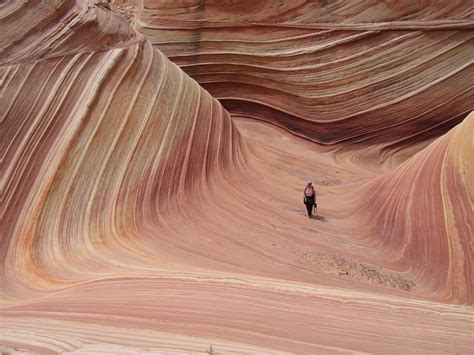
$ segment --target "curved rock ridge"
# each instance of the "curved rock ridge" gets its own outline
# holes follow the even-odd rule
[[[98,3],[85,5],[79,2],[38,32],[35,22],[24,32],[35,39],[26,38],[12,42],[2,53],[3,63],[1,67],[2,87],[2,240],[1,247],[2,271],[2,291],[8,294],[19,284],[35,289],[89,278],[108,271],[107,250],[116,247],[136,258],[135,252],[126,241],[137,243],[142,230],[162,224],[160,210],[169,211],[186,203],[188,196],[202,184],[211,184],[216,175],[223,177],[242,162],[240,138],[228,114],[219,103],[148,43],[136,36],[124,22]],[[23,4],[7,13],[7,19],[30,17],[22,12],[33,12],[38,19],[51,20],[50,9],[44,2]],[[1,30],[10,30],[9,21],[4,21]],[[112,49],[110,37],[119,36]],[[68,4],[56,4],[60,10]],[[19,59],[19,65],[8,64]]]
[[[440,96],[430,97],[433,116],[422,114],[428,104],[416,94],[417,109],[397,102],[399,125],[390,126],[385,119],[365,122],[363,116],[326,122],[327,131],[322,132],[322,121],[306,119],[306,129],[301,131],[305,109],[300,101],[304,75],[294,76],[294,109],[302,112],[300,117],[290,111],[282,124],[269,124],[262,111],[276,123],[291,97],[276,100],[272,112],[267,105],[246,106],[240,96],[224,102],[234,117],[202,87],[101,1],[12,1],[0,5],[0,112],[1,118],[0,345],[1,352],[83,352],[140,353],[144,352],[273,353],[469,353],[473,346],[472,238],[474,225],[473,113],[455,126],[469,104],[462,100],[471,97],[464,85],[473,66],[464,62],[471,9],[458,1],[440,6],[428,1],[422,6],[400,2],[389,11],[383,2],[317,3],[331,7],[324,24],[331,26],[344,23],[330,14],[358,14],[357,22],[369,26],[368,14],[377,14],[386,27],[397,21],[409,26],[423,26],[422,36],[430,26],[450,27],[448,32],[459,40],[459,62],[452,57],[433,69],[460,73],[439,83]],[[180,28],[182,20],[198,9],[215,15],[215,20],[247,11],[239,2],[144,2],[151,21],[165,15]],[[289,22],[289,18],[311,23],[311,2],[282,2],[283,8],[274,8],[274,1],[250,5],[251,13],[262,21]],[[316,187],[319,207],[316,218],[307,219],[302,202],[302,187],[311,179]],[[270,27],[259,35],[275,36],[275,44],[289,25],[285,29]],[[347,144],[320,145],[289,133],[289,129],[312,140]],[[285,58],[299,71],[299,55]],[[271,53],[266,39],[253,47]],[[252,32],[251,27],[239,27],[242,37]],[[256,91],[255,103],[270,94]],[[327,40],[333,41],[334,30],[329,29]],[[340,110],[351,111],[343,99]],[[237,83],[245,94],[245,83]],[[195,37],[196,48],[203,44]]]
[[[125,20],[112,14],[109,9],[109,5],[105,2],[90,0],[77,2],[73,0],[50,0],[48,1],[14,1],[5,3],[1,9],[1,29],[5,35],[0,38],[0,65],[17,64],[21,62],[31,62],[69,55],[91,53],[95,51],[128,46],[133,43],[143,41],[143,38],[132,29]]]
[[[379,248],[393,251],[392,262],[407,273],[413,275],[409,278],[415,281],[419,289],[424,288],[428,289],[442,299],[449,299],[453,302],[473,304],[473,284],[472,276],[474,272],[472,242],[474,231],[474,166],[472,158],[474,151],[474,113],[471,113],[463,122],[419,152],[392,171],[376,178],[358,190],[354,198],[363,200],[357,210],[363,224],[372,228],[373,241]]]
[[[254,3],[227,1],[187,1],[183,2],[143,0],[136,26],[151,42],[220,101],[231,114],[269,121],[319,143],[358,142],[385,143],[401,140],[416,141],[439,136],[461,121],[474,107],[474,98],[471,87],[474,70],[473,62],[474,12],[471,4],[463,1],[436,2],[432,1],[413,2],[409,1],[386,2],[382,1],[259,1]]]

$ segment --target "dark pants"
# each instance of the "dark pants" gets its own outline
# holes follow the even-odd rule
[[[312,214],[312,210],[315,203],[315,200],[313,196],[309,196],[311,197],[306,197],[305,204],[307,209],[308,215],[309,216],[313,215]]]

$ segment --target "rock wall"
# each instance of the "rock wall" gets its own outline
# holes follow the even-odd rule
[[[263,120],[277,124],[299,135],[324,144],[343,142],[383,143],[403,141],[408,143],[438,136],[461,121],[474,107],[471,79],[474,75],[472,52],[474,43],[474,15],[472,5],[463,1],[346,1],[254,1],[183,1],[143,0],[136,28],[152,43],[221,102],[230,113]]]
[[[466,2],[292,1],[142,1],[133,20],[136,30],[114,8],[127,12],[131,2],[49,0],[8,2],[0,5],[1,224],[0,228],[0,348],[1,352],[76,353],[206,352],[211,353],[468,353],[472,350],[473,298],[472,288],[474,169],[472,161],[474,125],[472,110],[472,8]],[[302,189],[310,179],[316,187],[318,207],[315,218],[306,218]]]

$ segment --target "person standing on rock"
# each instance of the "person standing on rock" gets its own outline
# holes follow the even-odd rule
[[[317,206],[315,200],[315,196],[316,196],[314,187],[312,186],[312,182],[308,182],[304,190],[304,203],[306,206],[308,215],[308,219],[312,217],[312,210],[314,205],[315,211],[316,214],[316,208]]]

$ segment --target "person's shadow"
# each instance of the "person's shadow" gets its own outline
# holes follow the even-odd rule
[[[323,222],[327,222],[327,220],[324,216],[318,215],[313,215],[312,218]]]

